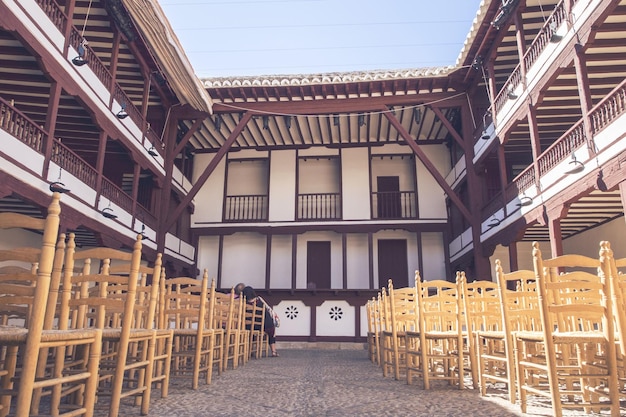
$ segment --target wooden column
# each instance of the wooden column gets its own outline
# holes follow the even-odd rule
[[[535,184],[538,188],[540,184],[540,175],[538,162],[538,158],[541,153],[541,148],[538,127],[536,119],[536,111],[534,107],[529,102],[528,107],[527,119],[529,126],[529,131],[531,144],[531,148],[533,157],[533,163]]]
[[[54,80],[51,85],[45,124],[43,128],[47,133],[47,139],[43,145],[44,147],[43,151],[44,153],[46,163],[44,163],[42,176],[45,181],[48,175],[52,153],[56,124],[62,87],[60,83]]]
[[[271,258],[272,242],[273,234],[266,234],[266,255],[265,278],[265,288],[267,289],[271,288]]]
[[[593,105],[589,83],[589,77],[586,62],[586,56],[583,47],[577,43],[575,46],[574,64],[576,72],[576,76],[581,108],[584,131],[590,157],[596,154],[596,150],[593,144],[593,132],[591,126],[591,122],[589,118],[589,112]]]

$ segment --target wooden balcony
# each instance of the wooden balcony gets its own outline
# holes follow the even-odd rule
[[[297,197],[297,220],[304,221],[337,220],[341,220],[341,195],[338,193],[312,193],[310,194],[299,194]]]
[[[223,220],[225,222],[249,222],[268,221],[268,195],[238,195],[236,196],[226,196],[224,209]]]
[[[373,219],[417,219],[417,204],[416,193],[413,191],[398,191],[396,192],[378,192],[372,193],[372,199],[371,203]]]

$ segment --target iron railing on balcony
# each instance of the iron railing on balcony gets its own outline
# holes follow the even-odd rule
[[[377,219],[413,219],[417,218],[416,192],[412,191],[395,191],[393,192],[376,192],[372,193],[372,218]]]
[[[297,220],[337,220],[341,219],[341,197],[340,193],[312,193],[308,194],[300,194],[297,196],[298,200],[297,207]]]
[[[225,222],[239,222],[262,221],[267,221],[268,217],[268,195],[239,195],[237,196],[226,196],[223,218]]]

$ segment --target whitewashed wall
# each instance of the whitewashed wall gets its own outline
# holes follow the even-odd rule
[[[447,218],[447,210],[445,202],[445,194],[434,178],[418,158],[416,158],[417,186],[419,213],[420,218],[425,219],[431,218],[436,219]],[[445,145],[426,145],[421,148],[428,157],[431,162],[438,168],[438,172],[444,177],[451,170],[449,152]]]
[[[342,168],[343,220],[358,220],[370,218],[370,191],[369,168],[369,157],[367,148],[352,148],[342,150]]]
[[[225,171],[225,158],[218,165],[201,188],[195,198],[196,209],[191,218],[192,225],[200,223],[213,222],[221,222],[222,218]],[[194,165],[193,178],[194,184],[215,155],[203,154],[196,154],[194,157]]]
[[[295,213],[296,167],[296,152],[292,150],[285,150],[281,151],[272,151],[270,165],[269,212],[269,221],[293,221]]]

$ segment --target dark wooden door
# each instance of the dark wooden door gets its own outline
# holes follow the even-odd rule
[[[408,287],[408,270],[407,247],[407,241],[403,239],[382,239],[378,241],[378,266],[379,286],[386,287],[388,279],[392,278],[394,288]]]
[[[330,289],[331,285],[331,241],[309,241],[307,244],[307,288],[312,289]]]
[[[401,206],[399,184],[399,177],[395,176],[379,176],[377,179],[378,213],[378,218],[401,218]]]

